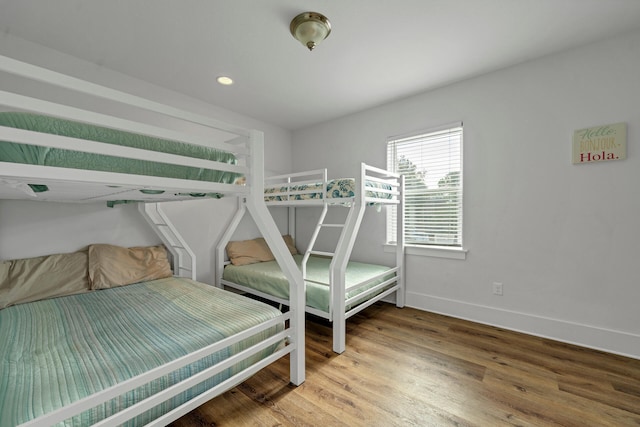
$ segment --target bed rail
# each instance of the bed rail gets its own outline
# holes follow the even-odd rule
[[[189,112],[124,92],[96,84],[57,72],[0,55],[0,70],[10,74],[28,78],[34,81],[42,82],[73,91],[82,93],[99,98],[110,100],[123,104],[137,107],[144,110],[156,112],[167,116],[197,123],[237,135],[249,137],[249,130],[208,117]]]
[[[398,205],[401,201],[401,175],[386,170],[362,163],[361,168],[363,176],[361,185],[363,186],[360,192],[360,196],[364,198],[363,203],[370,204],[393,204]],[[381,197],[376,194],[388,194],[390,197]]]
[[[328,201],[326,191],[328,179],[327,168],[288,174],[265,177],[265,202],[269,205],[286,205],[290,206],[311,205],[320,204]]]
[[[265,178],[265,202],[269,205],[289,206],[320,205],[324,204],[331,205],[350,205],[355,199],[359,198],[362,204],[377,205],[398,204],[400,197],[400,175],[372,166],[362,163],[361,168],[362,175],[360,180],[353,180],[353,194],[348,196],[343,194],[337,195],[330,194],[330,183],[333,181],[328,179],[327,168],[274,176]],[[339,179],[334,181],[351,183],[350,179]]]
[[[256,176],[250,166],[255,145],[263,144],[263,133],[228,124],[211,118],[158,103],[150,100],[6,57],[0,55],[0,71],[72,93],[90,97],[97,109],[89,111],[59,102],[44,100],[0,89],[0,106],[9,110],[30,112],[160,139],[178,141],[185,144],[216,149],[233,154],[239,162],[235,164],[122,146],[100,142],[0,126],[0,140],[135,160],[151,161],[176,166],[183,166],[221,172],[229,172],[245,176],[247,181],[258,185],[261,192],[262,176]],[[90,202],[117,198],[147,201],[158,201],[191,199],[193,194],[248,194],[249,187],[234,184],[140,175],[134,174],[60,168],[7,162],[0,160],[0,198]],[[144,122],[139,122],[99,112],[105,102],[132,109]],[[37,194],[26,188],[33,177],[41,181],[37,183],[51,186],[49,193]],[[89,192],[95,194],[99,187],[98,197],[88,197]],[[170,120],[179,124],[165,127]],[[94,187],[87,190],[83,191],[83,184]],[[193,127],[193,131],[181,130]],[[141,194],[139,190],[145,190],[147,194]],[[72,194],[77,190],[78,196]]]

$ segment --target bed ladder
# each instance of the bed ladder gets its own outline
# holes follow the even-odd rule
[[[345,292],[345,271],[364,212],[364,206],[355,199],[350,203],[324,204],[323,208],[307,249],[302,260],[301,270],[305,281],[327,286],[330,286],[329,293],[332,302],[329,306],[329,320],[334,323],[333,330],[333,351],[339,354],[345,351],[346,333],[345,319],[346,321],[344,290]],[[328,256],[331,260],[328,283],[310,280],[306,276],[306,263],[311,255]],[[321,231],[336,228],[342,229],[334,252],[329,252],[314,250],[317,239]],[[329,206],[344,207],[349,210],[343,223],[336,222],[332,223],[325,222]]]
[[[309,281],[306,274],[306,265],[308,260],[311,255],[317,255],[332,258],[335,256],[335,252],[329,252],[313,250],[321,230],[332,228],[344,228],[345,224],[343,223],[324,223],[328,209],[328,205],[324,204],[317,224],[312,235],[311,239],[302,261],[302,269],[303,279]],[[328,286],[330,283],[312,281],[312,282]]]
[[[348,236],[344,234],[357,232],[362,216],[362,209],[354,203],[337,203],[333,204],[325,203],[322,210],[316,226],[302,260],[301,267],[304,281],[305,280],[324,285],[331,285],[328,283],[315,281],[307,279],[306,270],[306,265],[308,260],[311,255],[315,255],[327,257],[333,259],[340,252],[349,259],[355,236]],[[335,252],[330,252],[313,250],[320,232],[328,229],[341,229],[340,236],[336,245]],[[329,206],[346,207],[349,211],[343,222],[331,223],[326,223],[325,221]]]
[[[173,258],[173,272],[175,276],[186,277],[196,281],[196,257],[192,251],[161,208],[159,203],[138,203],[138,209],[147,222],[161,239]]]

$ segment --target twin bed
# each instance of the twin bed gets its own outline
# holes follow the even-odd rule
[[[290,380],[295,386],[304,382],[304,333],[305,311],[325,317],[334,323],[334,351],[344,352],[346,317],[395,292],[397,306],[404,305],[403,244],[400,236],[395,267],[372,266],[348,261],[366,205],[393,204],[402,209],[402,178],[364,164],[356,180],[329,181],[324,170],[318,179],[305,173],[274,177],[265,188],[262,132],[241,128],[0,56],[0,71],[97,98],[96,105],[107,101],[143,112],[136,121],[0,90],[0,155],[0,199],[69,202],[138,203],[143,216],[165,245],[160,248],[128,248],[91,246],[80,252],[0,262],[0,425],[165,425],[236,385],[279,358],[290,355]],[[238,210],[216,248],[216,287],[195,282],[195,256],[162,210],[160,202],[222,197],[238,197]],[[295,235],[295,207],[318,206],[324,209],[308,248],[302,253],[284,241],[266,205],[290,206],[290,233]],[[248,211],[262,234],[265,256],[241,267],[226,260],[227,246],[241,219]],[[333,253],[313,249],[318,235],[325,228],[340,228],[340,237]],[[287,312],[220,288],[228,286],[262,296],[289,307]],[[329,206],[346,207],[348,214],[342,225],[328,224],[323,221]],[[255,285],[244,271],[257,269],[266,279]],[[164,126],[165,120],[183,125]]]
[[[351,261],[351,254],[365,210],[369,207],[375,209],[387,204],[397,209],[397,218],[403,218],[404,181],[402,176],[362,163],[360,173],[356,178],[328,179],[327,169],[295,173],[270,177],[265,180],[265,203],[269,206],[285,206],[289,208],[289,233],[295,236],[297,208],[320,208],[320,214],[308,246],[300,254],[292,243],[287,245],[303,275],[306,291],[305,311],[332,322],[334,352],[341,353],[346,350],[346,320],[350,317],[381,299],[393,294],[398,307],[404,307],[404,228],[400,219],[397,229],[395,265],[391,267],[373,264]],[[269,256],[268,249],[256,248],[256,241],[228,242],[244,211],[240,209],[226,234],[220,240],[217,247],[217,286],[232,288],[285,305],[289,296],[285,278],[277,263]],[[338,235],[333,242],[318,244],[323,234],[334,234]],[[328,221],[329,208],[345,211]],[[225,253],[229,256],[230,262],[225,261]]]

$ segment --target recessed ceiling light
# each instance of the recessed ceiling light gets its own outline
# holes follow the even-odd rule
[[[230,77],[226,76],[220,76],[218,77],[217,78],[217,82],[222,85],[228,86],[233,84],[233,81]]]

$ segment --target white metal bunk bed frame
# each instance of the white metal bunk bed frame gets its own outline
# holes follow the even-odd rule
[[[280,340],[288,344],[271,355],[157,419],[148,425],[165,425],[214,397],[234,387],[280,357],[290,354],[290,382],[299,386],[305,379],[304,302],[304,284],[301,274],[282,239],[275,223],[264,202],[264,152],[262,132],[240,128],[203,116],[175,108],[0,55],[0,71],[10,74],[129,106],[225,132],[237,136],[228,142],[212,142],[205,138],[46,101],[0,90],[0,105],[86,123],[198,145],[217,148],[234,153],[244,160],[245,165],[235,165],[100,143],[0,126],[0,141],[8,141],[137,159],[241,173],[247,176],[247,186],[177,179],[0,162],[0,187],[24,188],[27,183],[76,185],[111,188],[111,194],[92,199],[84,196],[82,201],[127,199],[127,191],[134,191],[140,199],[139,189],[162,189],[170,196],[151,196],[148,203],[140,203],[140,212],[172,253],[175,275],[195,278],[195,257],[156,202],[185,198],[173,194],[181,191],[222,193],[240,197],[242,203],[250,212],[290,283],[290,311],[278,317],[102,391],[26,423],[30,426],[47,426],[64,420],[202,358],[280,323],[288,325],[285,330],[225,360],[102,421],[96,425],[119,424],[211,377]],[[63,195],[65,202],[70,197]]]
[[[322,206],[322,211],[308,247],[305,251],[301,268],[303,276],[306,280],[306,264],[310,255],[328,256],[332,259],[330,265],[330,283],[319,283],[329,287],[330,295],[329,313],[305,305],[306,311],[332,322],[333,340],[333,351],[339,354],[346,350],[346,320],[369,306],[391,294],[396,293],[396,306],[400,308],[405,306],[404,260],[404,176],[382,169],[361,163],[360,173],[355,179],[355,195],[351,197],[327,197],[328,178],[326,169],[294,173],[265,178],[265,187],[275,190],[265,194],[267,206],[289,206],[289,233],[295,237],[295,208],[302,206]],[[364,282],[346,287],[346,270],[367,205],[395,205],[397,209],[397,239],[395,267]],[[244,214],[244,208],[240,205],[237,213],[216,248],[216,257],[217,287],[228,286],[282,304],[288,304],[285,300],[221,278],[224,266],[228,263],[225,259],[225,247]],[[335,252],[315,251],[313,248],[320,232],[326,228],[342,228]],[[329,224],[324,222],[329,206],[343,206],[349,209],[344,224]],[[366,285],[394,272],[394,277],[383,282],[352,298],[344,299],[349,290]],[[371,297],[348,310],[347,306],[364,297]],[[389,193],[391,198],[376,197],[375,193]],[[381,188],[376,184],[381,184],[390,188]],[[309,188],[300,189],[308,184]],[[396,283],[387,289],[391,283]]]

